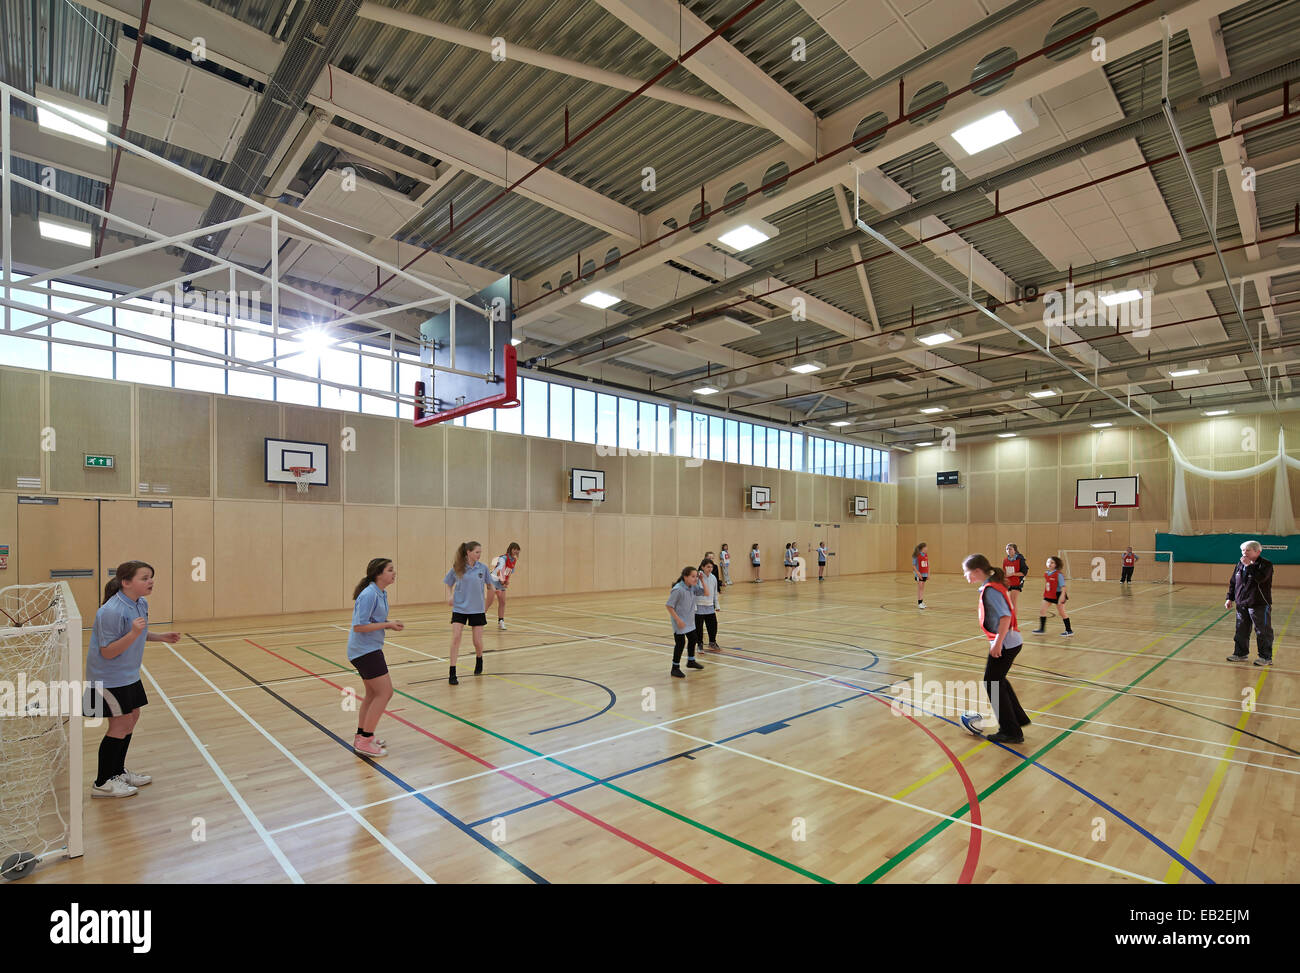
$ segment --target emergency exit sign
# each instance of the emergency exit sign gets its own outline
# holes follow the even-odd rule
[[[110,455],[102,455],[84,454],[84,468],[106,468],[111,469],[115,467],[114,456]]]

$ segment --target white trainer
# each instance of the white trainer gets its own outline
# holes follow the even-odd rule
[[[126,782],[125,775],[119,775],[108,780],[102,785],[92,785],[91,798],[123,798],[132,796],[138,793],[138,789]]]
[[[925,609],[927,608],[926,604],[922,601],[918,603],[918,609]]]
[[[504,631],[508,630],[504,619],[498,618],[498,626],[499,630]]]
[[[125,769],[121,776],[125,778],[127,784],[137,788],[150,784],[153,778],[149,775],[145,774],[138,774]]]

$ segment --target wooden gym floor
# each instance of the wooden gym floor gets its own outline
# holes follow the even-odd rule
[[[974,621],[975,590],[951,575],[929,582],[926,611],[917,611],[910,574],[880,574],[798,584],[738,582],[723,593],[718,652],[702,655],[706,670],[671,680],[666,589],[523,599],[509,605],[509,631],[485,630],[487,675],[474,678],[469,633],[462,644],[460,687],[446,685],[447,609],[442,605],[394,609],[406,631],[390,634],[386,650],[397,692],[380,729],[391,755],[373,763],[351,754],[355,720],[347,693],[362,686],[345,656],[347,614],[337,612],[173,625],[186,635],[177,646],[148,645],[145,683],[149,696],[128,763],[156,780],[129,800],[85,801],[85,857],[44,865],[25,881],[52,882],[960,882],[1280,882],[1297,880],[1300,679],[1287,649],[1300,594],[1278,591],[1274,669],[1228,665],[1233,623],[1219,587],[1074,583],[1069,607],[1077,636],[1031,635],[1010,677],[1033,721],[1023,746],[1008,750],[972,737],[955,721],[988,653]],[[101,730],[85,732],[87,767],[92,771]],[[1036,625],[1037,603],[1029,598],[1021,630]],[[917,707],[890,704],[904,686]]]

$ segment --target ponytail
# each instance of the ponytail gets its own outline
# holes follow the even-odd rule
[[[153,572],[153,567],[148,563],[137,560],[120,563],[116,570],[114,577],[105,585],[102,605],[105,603],[121,590],[123,582],[132,580],[137,572],[142,568],[146,568]]]
[[[1002,568],[992,565],[988,559],[982,554],[971,554],[963,560],[963,570],[974,570],[986,572],[989,576],[988,580],[1001,585],[1005,585],[1006,577]]]
[[[927,546],[926,542],[921,542],[916,545],[913,551],[912,556],[914,558],[918,557],[921,550]]]
[[[673,582],[671,587],[675,587],[678,582],[685,583],[685,579],[689,573],[697,572],[697,568],[689,564],[682,568],[679,578]]]
[[[462,578],[468,565],[468,552],[473,549],[482,546],[476,541],[467,541],[460,544],[457,549],[453,566],[453,570],[457,578]]]
[[[392,560],[387,558],[374,558],[367,564],[366,576],[357,583],[352,596],[355,601],[364,590],[380,575],[384,572]]]

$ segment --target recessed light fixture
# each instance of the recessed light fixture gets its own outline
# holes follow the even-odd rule
[[[759,226],[746,224],[729,231],[723,234],[716,239],[728,249],[738,252],[746,250],[765,242],[776,235],[775,228],[770,225],[757,220]]]
[[[1201,373],[1201,369],[1197,368],[1185,368],[1183,369],[1172,370],[1168,372],[1170,378],[1177,378],[1193,376]]]
[[[1001,110],[953,131],[953,137],[969,155],[973,155],[999,144],[1021,134],[1021,129],[1005,110]]]
[[[961,333],[952,328],[946,328],[934,332],[923,335],[918,335],[916,340],[920,343],[927,346],[932,346],[958,340],[962,337]]]
[[[90,104],[40,86],[37,91],[37,120],[40,128],[103,147],[107,145],[107,140],[102,133],[106,133],[108,129],[107,116],[91,109]],[[50,110],[52,108],[75,119],[78,124]]]
[[[1043,398],[1060,395],[1062,390],[1058,388],[1049,388],[1045,386],[1041,390],[1032,391],[1028,394],[1032,398]]]
[[[1017,434],[1013,432],[1005,432],[997,434],[998,438],[1003,438],[1003,439],[1016,437]]]
[[[851,425],[851,422],[846,420],[840,420],[829,423],[832,426],[839,427],[843,427]]]
[[[1108,422],[1097,422],[1095,423],[1091,423],[1092,428],[1107,428],[1112,426],[1112,423]]]
[[[1131,302],[1141,299],[1143,295],[1141,291],[1134,289],[1130,289],[1111,293],[1103,293],[1099,296],[1102,303],[1108,307]]]
[[[84,248],[90,248],[92,244],[92,232],[89,225],[72,222],[42,215],[38,221],[39,231],[42,238],[64,243]]]
[[[717,387],[705,384],[695,388],[694,393],[698,395],[711,395],[721,391]]]
[[[1203,414],[1208,417],[1216,417],[1230,414],[1233,411],[1229,409],[1224,409],[1220,410],[1206,410]]]
[[[924,414],[936,414],[945,410],[945,407],[941,406],[930,406],[919,409],[919,411]]]
[[[580,299],[581,303],[600,309],[605,309],[618,303],[621,299],[617,297],[601,291],[595,291]]]
[[[935,444],[932,442],[924,442],[918,443],[915,445],[919,447],[925,447],[932,446]]]
[[[802,374],[807,374],[821,370],[825,365],[818,361],[811,360],[791,366],[790,371]]]

